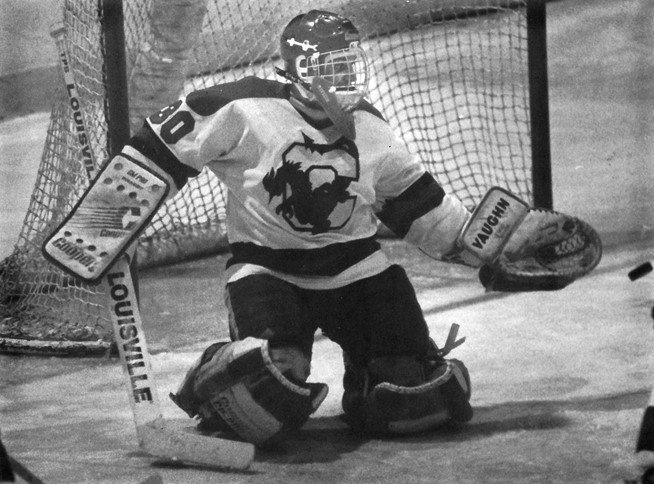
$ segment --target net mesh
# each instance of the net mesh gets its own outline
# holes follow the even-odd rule
[[[370,101],[379,109],[406,144],[445,188],[472,208],[491,185],[503,185],[526,200],[532,200],[528,97],[526,0],[397,0],[381,3],[370,0],[330,0],[322,8],[348,16],[361,31],[371,70]],[[274,66],[282,66],[277,54],[279,34],[291,17],[313,8],[310,1],[262,0],[188,0],[176,2],[174,9],[164,0],[130,0],[124,2],[126,50],[132,132],[140,126],[143,118],[187,92],[252,75],[276,80]],[[111,341],[111,327],[103,296],[97,288],[71,280],[44,260],[39,249],[44,237],[60,222],[88,185],[64,88],[55,100],[34,192],[14,253],[0,264],[0,350],[45,353],[106,351]],[[225,189],[214,175],[205,170],[162,207],[139,240],[138,259],[142,268],[215,252],[225,247]],[[67,30],[66,41],[93,150],[99,164],[107,158],[107,125],[100,4],[86,0],[64,0],[62,16]]]

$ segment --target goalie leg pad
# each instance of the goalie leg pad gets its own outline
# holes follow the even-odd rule
[[[420,362],[412,357],[386,357],[372,360],[366,369],[357,370],[346,363],[345,388],[343,400],[343,407],[350,424],[357,429],[368,432],[384,434],[411,434],[436,428],[451,421],[464,423],[471,419],[473,412],[469,402],[471,393],[470,378],[465,365],[457,359],[443,360],[436,362]]]
[[[292,347],[270,348],[268,341],[250,337],[238,342],[216,344],[207,349],[198,362],[190,369],[177,394],[170,397],[191,416],[199,416],[202,427],[233,432],[246,441],[259,445],[265,445],[302,426],[323,401],[328,391],[327,385],[320,383],[306,383],[309,362],[300,351]]]
[[[91,283],[97,283],[114,262],[129,246],[151,219],[166,198],[169,188],[167,181],[155,172],[134,160],[122,155],[117,155],[107,163],[87,189],[79,201],[62,223],[45,241],[43,251],[46,258],[69,274]]]

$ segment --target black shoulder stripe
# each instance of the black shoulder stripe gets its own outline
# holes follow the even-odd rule
[[[379,219],[400,238],[404,238],[408,232],[413,222],[441,204],[445,195],[444,190],[433,177],[430,173],[425,173],[402,193],[397,197],[386,201],[383,206],[381,211],[376,214]]]
[[[200,174],[199,171],[191,167],[180,162],[172,153],[157,137],[146,122],[143,127],[131,138],[128,144],[133,147],[161,168],[172,177],[177,188],[180,189],[185,185],[189,177],[194,177]]]
[[[288,99],[289,95],[289,89],[287,84],[272,80],[268,80],[250,76],[234,82],[217,85],[190,93],[186,98],[186,103],[193,111],[202,116],[208,116],[213,114],[229,103],[238,99],[257,98],[273,98]]]

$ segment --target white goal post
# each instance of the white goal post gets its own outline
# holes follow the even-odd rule
[[[504,186],[531,203],[538,202],[538,193],[548,192],[547,97],[544,43],[544,0],[325,0],[320,7],[348,16],[361,31],[373,72],[369,99],[445,188],[473,208],[491,185]],[[280,32],[292,16],[316,7],[310,0],[182,0],[172,3],[165,0],[123,0],[127,94],[125,105],[130,122],[119,122],[107,109],[110,97],[122,94],[107,88],[114,52],[108,49],[104,0],[63,0],[62,19],[68,31],[67,46],[83,103],[93,156],[101,164],[128,133],[140,128],[142,120],[183,93],[249,75],[277,79],[274,68],[281,65],[277,51]],[[89,160],[80,149],[64,89],[54,103],[33,196],[14,253],[0,263],[0,351],[47,354],[89,354],[106,352],[113,340],[103,290],[72,280],[44,260],[39,249],[45,237],[59,224],[89,184],[84,162]],[[226,192],[215,176],[205,170],[162,207],[139,240],[136,256],[141,268],[226,250],[225,209]],[[531,153],[546,153],[544,163]]]

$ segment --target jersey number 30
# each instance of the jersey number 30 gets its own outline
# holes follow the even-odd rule
[[[150,117],[149,120],[153,125],[161,125],[160,130],[160,136],[165,143],[170,144],[175,144],[186,135],[192,132],[195,126],[195,121],[190,112],[182,110],[177,111],[182,104],[182,100],[179,100],[174,103],[164,108],[158,113]]]

